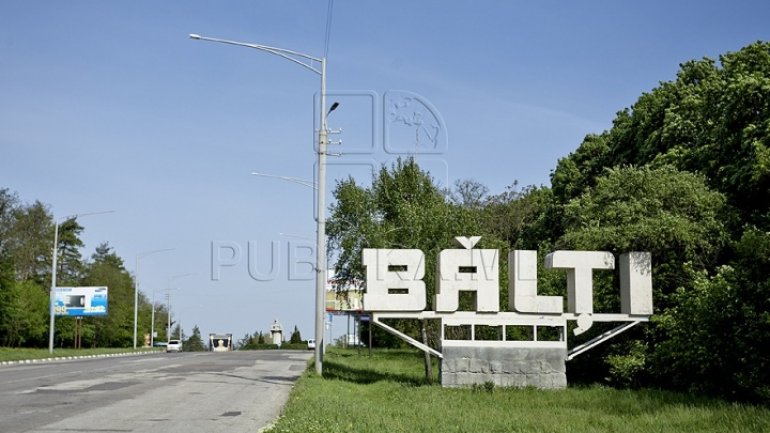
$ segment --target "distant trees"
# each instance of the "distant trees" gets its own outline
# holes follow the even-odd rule
[[[38,201],[31,204],[22,203],[16,194],[5,188],[0,188],[0,344],[8,346],[37,346],[47,342],[48,318],[48,287],[50,283],[51,255],[53,247],[53,225],[51,216],[45,206]],[[63,243],[73,242],[72,238],[64,238]]]
[[[276,349],[278,346],[272,342],[269,331],[267,332],[258,331],[251,334],[245,334],[244,337],[237,341],[236,346],[238,350]],[[294,329],[290,336],[288,345],[297,345],[289,348],[294,349],[304,348],[302,338],[298,327],[295,325]],[[285,348],[288,346],[284,343],[280,348]]]
[[[29,204],[21,201],[17,195],[6,188],[0,188],[0,346],[46,347],[48,341],[49,297],[55,222],[47,206],[38,201]],[[84,228],[74,219],[59,221],[58,233],[57,286],[107,286],[109,290],[108,317],[82,318],[80,330],[83,347],[93,346],[128,347],[133,344],[133,277],[126,269],[122,260],[107,243],[99,245],[89,260],[84,261],[80,251],[84,245],[80,237]],[[75,319],[70,317],[56,317],[55,345],[60,347],[73,346],[75,339]],[[149,332],[151,306],[144,295],[139,293],[140,331]]]

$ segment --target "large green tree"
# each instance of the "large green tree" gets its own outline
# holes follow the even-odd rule
[[[694,280],[691,270],[705,271],[714,267],[728,242],[728,231],[725,225],[725,213],[729,212],[724,195],[709,189],[703,176],[679,171],[672,167],[650,168],[625,167],[607,170],[604,175],[597,178],[594,186],[564,206],[564,234],[556,241],[556,249],[611,251],[617,255],[631,251],[649,251],[652,256],[655,313],[663,314],[681,307],[684,293],[692,291]],[[667,334],[658,329],[656,318],[648,328],[640,328],[605,346],[586,355],[574,365],[578,368],[591,369],[595,376],[587,375],[592,379],[602,378],[607,372],[588,366],[606,362],[613,380],[622,384],[641,384],[648,369],[660,372],[667,370],[662,362],[666,346],[659,344],[667,339]],[[616,312],[620,310],[618,291],[618,273],[598,272],[594,276],[594,300],[596,312]],[[688,329],[692,326],[677,315],[676,330]],[[605,330],[602,325],[586,337]]]
[[[619,254],[630,251],[649,251],[655,260],[654,286],[657,307],[665,307],[668,294],[687,281],[682,276],[685,262],[699,270],[713,268],[728,240],[728,232],[724,222],[728,213],[724,195],[708,188],[704,177],[666,167],[656,169],[627,167],[607,170],[603,176],[596,177],[595,186],[571,201],[564,208],[564,232],[557,242],[556,247],[562,249],[587,250],[604,250]]]
[[[425,283],[427,295],[427,308],[431,309],[436,289],[435,272],[438,254],[444,249],[457,247],[453,239],[457,236],[482,235],[481,248],[502,248],[501,258],[505,257],[506,244],[490,233],[484,232],[480,220],[479,209],[484,200],[485,189],[475,182],[460,183],[453,199],[439,187],[431,176],[420,168],[414,158],[400,159],[390,167],[383,166],[369,187],[360,186],[352,178],[338,183],[334,193],[336,201],[333,205],[328,227],[331,248],[339,252],[336,268],[338,277],[344,280],[365,280],[361,254],[365,248],[420,249],[425,255]],[[436,323],[399,320],[392,324],[402,331],[426,343],[437,346],[438,328]],[[380,344],[399,344],[390,335],[375,331],[374,340]],[[472,298],[460,298],[460,309],[471,309]],[[431,361],[426,353],[426,378],[431,379]],[[501,287],[507,288],[506,274],[502,272]],[[501,299],[507,299],[507,289],[500,292]],[[502,271],[507,267],[503,258],[500,265]]]
[[[8,250],[15,267],[17,279],[22,280],[34,280],[43,285],[50,274],[53,245],[53,227],[52,218],[47,208],[43,203],[37,201],[29,205],[21,205],[14,208],[11,212],[11,224],[6,231]]]
[[[0,320],[0,344],[7,346],[40,345],[45,341],[48,333],[48,310],[49,300],[47,292],[43,290],[34,282],[30,280],[9,283],[0,290],[0,305],[2,305],[2,320]]]
[[[123,261],[106,242],[98,246],[90,261],[85,267],[82,283],[88,286],[108,286],[108,315],[104,317],[96,317],[85,320],[85,326],[93,327],[94,343],[98,346],[130,347],[133,343],[133,320],[134,290],[133,279],[125,268]]]
[[[633,106],[618,113],[611,130],[598,135],[589,135],[574,153],[560,160],[552,176],[553,192],[564,204],[593,185],[604,169],[624,165],[672,165],[680,170],[702,173],[710,187],[725,194],[729,203],[737,208],[745,222],[766,227],[770,222],[770,95],[770,42],[756,42],[736,52],[727,53],[719,57],[719,62],[706,58],[683,63],[674,81],[662,82],[660,86],[642,95]]]
[[[527,230],[549,234],[547,241],[565,247],[610,249],[615,252],[630,248],[652,250],[656,316],[644,336],[636,330],[603,349],[610,371],[624,378],[623,382],[683,388],[740,398],[770,400],[765,372],[770,362],[766,339],[770,332],[768,296],[770,282],[766,235],[770,230],[770,42],[757,42],[740,50],[720,56],[718,61],[706,59],[683,62],[675,79],[644,93],[632,107],[619,112],[610,130],[587,137],[575,152],[560,160],[552,176],[553,200]],[[583,367],[596,370],[596,362]],[[603,302],[600,277],[599,303]]]
[[[339,278],[363,280],[362,251],[366,248],[414,248],[423,251],[426,257],[426,270],[424,279],[428,295],[428,306],[430,310],[435,289],[435,266],[438,253],[443,249],[456,247],[454,236],[483,235],[479,247],[498,248],[508,247],[493,234],[484,232],[476,206],[466,206],[462,203],[452,202],[428,173],[422,170],[414,159],[399,160],[390,167],[383,166],[369,187],[359,186],[353,178],[338,183],[334,192],[336,201],[332,206],[332,215],[328,222],[329,246],[340,253],[335,267]],[[508,295],[501,293],[505,300]]]

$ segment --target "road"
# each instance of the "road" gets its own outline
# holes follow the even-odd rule
[[[158,432],[169,433],[256,432],[278,416],[294,382],[304,370],[311,353],[286,351],[246,351],[219,353],[180,353],[94,359],[8,366],[0,366],[0,433],[20,432]]]

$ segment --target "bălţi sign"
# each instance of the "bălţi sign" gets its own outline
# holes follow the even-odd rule
[[[651,255],[646,252],[630,252],[619,255],[620,286],[619,291],[621,312],[594,314],[593,297],[593,273],[614,270],[616,265],[615,255],[605,251],[556,251],[545,256],[545,269],[559,269],[566,272],[566,311],[563,297],[539,295],[537,289],[537,251],[512,249],[508,257],[508,311],[500,311],[499,251],[494,249],[473,249],[481,237],[456,237],[463,248],[442,250],[439,254],[436,267],[434,311],[427,311],[427,291],[423,280],[425,273],[425,254],[418,249],[364,249],[362,258],[366,271],[366,292],[364,296],[364,308],[372,313],[373,322],[421,349],[440,357],[446,362],[447,348],[509,348],[529,349],[527,357],[536,349],[559,349],[566,361],[640,322],[648,320],[653,311],[651,268]],[[399,332],[381,320],[394,318],[441,319],[441,352]],[[566,322],[575,320],[574,334],[579,335],[591,328],[594,322],[631,322],[589,342],[589,346],[582,345],[567,352]],[[502,359],[486,359],[476,363],[481,371],[461,371],[447,374],[480,376],[472,380],[463,380],[453,384],[482,383],[490,379],[502,385],[520,385],[519,381],[508,378],[503,370],[497,377],[491,372]],[[532,326],[532,340],[511,339],[507,332],[510,326]],[[475,292],[475,311],[458,311],[460,294],[464,291]],[[477,339],[474,332],[480,326],[497,328],[498,339]],[[559,338],[546,341],[538,340],[538,329],[542,327],[558,328]],[[470,338],[456,339],[446,332],[446,327],[470,327]],[[538,374],[520,366],[521,374],[532,376]],[[561,381],[552,385],[542,387],[561,387]],[[442,368],[442,381],[447,372]],[[533,365],[540,364],[533,358]]]

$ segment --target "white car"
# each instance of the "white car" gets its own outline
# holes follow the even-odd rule
[[[169,340],[166,346],[166,352],[181,352],[182,350],[182,344],[180,340]]]
[[[314,339],[309,339],[307,342],[307,348],[308,350],[312,350],[316,348],[316,344]]]

